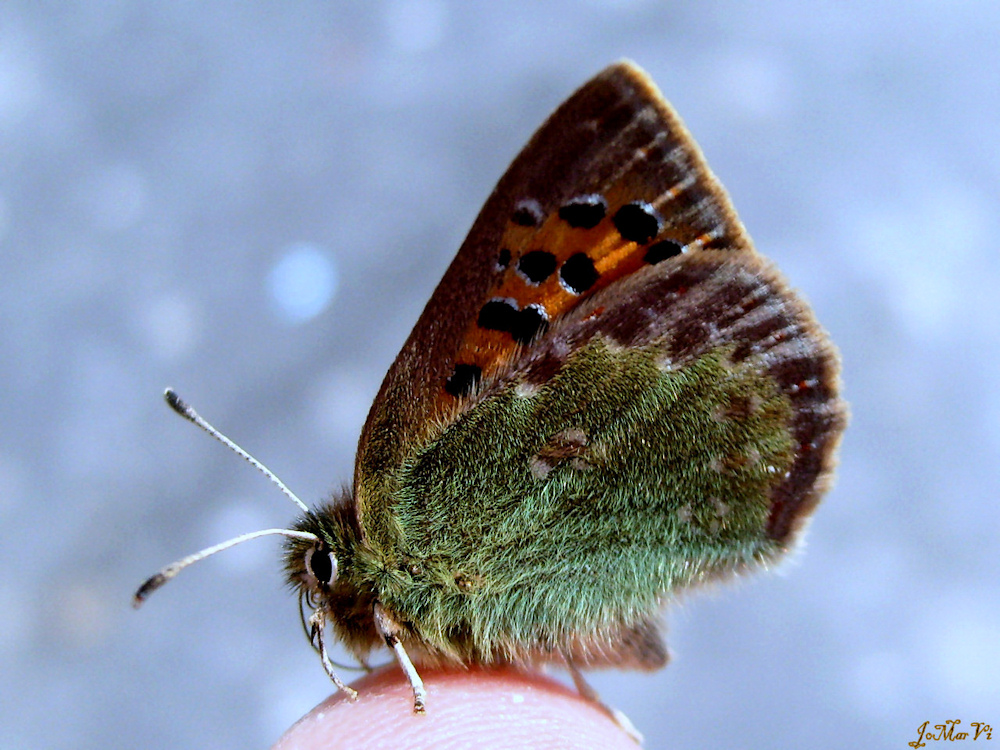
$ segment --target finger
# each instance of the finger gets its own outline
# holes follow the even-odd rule
[[[544,748],[591,747],[636,749],[636,745],[603,710],[571,689],[547,677],[506,667],[494,669],[476,667],[461,671],[424,669],[420,670],[428,691],[427,714],[414,716],[412,691],[399,669],[392,665],[354,682],[360,698],[353,703],[342,694],[334,694],[303,717],[278,742],[272,750],[307,750],[342,747],[361,748],[372,746],[405,748],[487,746],[494,748]]]

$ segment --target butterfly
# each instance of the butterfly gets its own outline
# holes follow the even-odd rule
[[[382,383],[360,438],[352,487],[316,509],[306,507],[291,529],[258,531],[185,559],[151,578],[137,593],[137,603],[192,560],[257,535],[285,534],[284,574],[310,612],[303,622],[329,676],[347,694],[327,655],[326,628],[362,661],[383,644],[393,651],[412,688],[415,712],[425,711],[426,692],[417,667],[421,663],[567,665],[583,693],[597,701],[579,671],[597,666],[656,670],[669,660],[659,626],[663,605],[694,586],[770,565],[791,550],[830,481],[847,410],[840,396],[838,355],[811,312],[772,265],[756,252],[724,191],[683,124],[646,74],[630,61],[611,65],[580,88],[545,122],[502,177]],[[194,422],[201,418],[169,391],[171,405]]]

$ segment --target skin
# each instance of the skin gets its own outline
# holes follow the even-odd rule
[[[522,672],[512,668],[421,671],[429,692],[427,714],[412,714],[412,691],[398,668],[391,665],[352,683],[360,695],[355,703],[339,692],[329,697],[290,728],[272,750],[306,750],[344,747],[451,748],[487,746],[493,748],[539,748],[594,747],[635,750],[637,746],[598,706],[580,697],[575,691],[545,676]]]

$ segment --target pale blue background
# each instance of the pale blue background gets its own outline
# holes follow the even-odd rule
[[[594,683],[647,733],[650,748],[904,748],[924,720],[1000,721],[1000,387],[1000,117],[1000,5],[992,1],[826,2],[457,2],[38,2],[6,0],[0,14],[0,748],[263,748],[331,689],[300,631],[294,599],[281,586],[277,541],[260,541],[187,572],[137,614],[127,606],[133,586],[163,563],[237,533],[289,522],[295,509],[257,475],[162,406],[160,389],[172,384],[313,503],[350,476],[355,441],[378,383],[504,166],[556,104],[605,64],[625,55],[645,66],[687,121],[758,244],[808,297],[843,352],[847,395],[854,409],[837,486],[816,515],[805,554],[782,571],[687,600],[669,613],[673,666],[652,676],[604,673]]]

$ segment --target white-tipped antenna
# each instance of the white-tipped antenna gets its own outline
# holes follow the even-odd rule
[[[139,588],[133,598],[133,606],[138,608],[148,596],[178,574],[183,569],[207,557],[249,540],[269,535],[279,535],[314,542],[320,541],[318,537],[310,532],[285,529],[268,529],[245,534],[197,552],[167,566],[144,582]],[[199,427],[242,457],[261,472],[303,511],[309,512],[309,508],[270,470],[201,417],[198,413],[178,396],[172,389],[168,388],[164,394],[165,400],[174,411]]]
[[[164,393],[164,397],[170,407],[177,413],[199,427],[242,457],[262,473],[271,481],[304,512],[309,512],[308,506],[299,499],[277,476],[261,463],[239,446],[215,428],[203,418],[189,405],[178,396],[171,388],[167,388]]]

